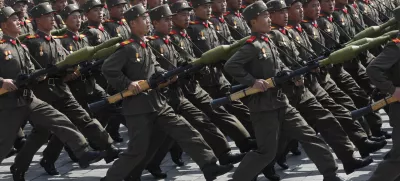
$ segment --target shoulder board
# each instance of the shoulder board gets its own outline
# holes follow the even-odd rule
[[[97,27],[93,26],[88,26],[89,29],[97,29]]]
[[[61,37],[63,38],[67,38],[69,36],[66,34]],[[55,37],[54,35],[53,37]]]
[[[83,34],[82,34],[78,35],[81,37],[79,38],[83,38],[87,36]]]
[[[307,23],[310,21],[308,20],[302,20],[302,22]]]
[[[122,22],[126,22],[126,19],[122,18],[124,19],[121,19]]]
[[[177,31],[173,30],[171,31],[169,31],[171,32],[168,34],[173,35],[177,34]]]
[[[61,36],[51,36],[55,39],[60,39],[64,38],[65,35]]]
[[[153,40],[161,38],[160,37],[156,35],[152,35],[154,36],[147,36],[146,38],[150,40]]]
[[[129,40],[124,41],[120,43],[120,46],[125,46],[135,41],[133,39],[129,39]]]
[[[241,9],[245,9],[247,6],[245,5],[241,5]]]
[[[214,24],[210,21],[207,22],[211,25],[212,25]]]
[[[400,38],[396,38],[391,40],[393,41],[393,42],[397,44],[398,43],[400,43]]]
[[[223,14],[225,16],[226,16],[230,14],[230,11],[228,11]]]
[[[247,43],[251,43],[255,41],[256,40],[256,36],[251,36],[250,38],[246,40]]]
[[[24,21],[27,23],[31,23],[31,20],[28,19]]]
[[[278,28],[274,26],[271,26],[271,30],[274,30]]]
[[[2,39],[1,41],[0,39],[0,44],[2,44],[6,42],[6,40]]]
[[[36,34],[34,35],[27,35],[26,38],[29,39],[34,39],[39,37],[40,36]]]
[[[190,24],[195,25],[196,24],[200,24],[200,21],[190,21]]]
[[[284,27],[287,29],[291,29],[295,28],[291,25],[289,25]]]
[[[105,23],[110,22],[114,22],[114,20],[110,19],[108,19],[104,21]]]

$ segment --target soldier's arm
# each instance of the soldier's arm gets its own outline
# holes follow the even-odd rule
[[[83,31],[83,35],[84,34],[86,35],[89,42],[90,46],[94,46],[98,44],[98,36],[96,32],[93,30],[87,29]]]
[[[127,88],[132,81],[123,73],[123,69],[125,65],[129,60],[129,55],[135,54],[136,53],[134,49],[129,49],[128,53],[125,47],[118,50],[104,61],[102,68],[102,72],[104,76],[107,80],[110,85],[115,89],[119,91],[121,91]]]
[[[391,82],[385,73],[393,66],[393,65],[399,61],[400,54],[400,50],[398,46],[397,45],[393,43],[389,43],[374,61],[371,62],[367,68],[367,73],[371,81],[377,88],[383,92],[393,94],[395,90],[395,85],[394,87],[392,80]]]
[[[249,86],[253,86],[256,80],[250,73],[245,70],[245,65],[255,59],[256,61],[259,50],[258,50],[251,44],[246,44],[241,48],[240,48],[238,52],[237,52],[225,63],[224,68],[226,71],[228,73],[236,80],[240,83]]]

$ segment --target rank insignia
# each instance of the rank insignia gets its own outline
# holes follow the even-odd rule
[[[39,55],[42,56],[43,56],[43,47],[41,45],[39,49],[40,49]]]
[[[140,62],[139,55],[139,53],[136,53],[136,58],[138,62]]]

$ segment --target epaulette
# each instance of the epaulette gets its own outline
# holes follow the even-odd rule
[[[83,38],[87,36],[83,34],[82,34],[78,35],[81,37],[79,38]]]
[[[52,38],[56,39],[60,39],[64,38],[65,35],[61,35],[63,36],[52,36]]]
[[[64,34],[62,38],[67,38],[68,36],[66,33],[65,36]]]
[[[2,44],[6,42],[6,40],[2,39],[1,41],[0,39],[0,44]]]
[[[177,34],[177,31],[175,30],[171,30],[173,31],[169,31],[171,32],[168,34],[173,35]]]
[[[256,40],[256,36],[251,36],[250,38],[246,40],[246,43],[251,43],[255,41]]]
[[[391,40],[393,41],[393,42],[397,44],[398,43],[400,43],[400,38],[396,38]]]
[[[114,22],[114,20],[110,19],[108,19],[104,21],[105,23],[110,22]]]
[[[302,20],[302,22],[307,23],[311,21],[308,20]]]
[[[284,27],[287,29],[291,29],[295,28],[291,25],[288,25]]]
[[[27,35],[26,38],[28,39],[32,39],[39,38],[39,35],[37,34],[33,35]]]
[[[190,21],[190,24],[195,25],[196,24],[200,24],[200,21]]]
[[[226,16],[230,14],[230,11],[228,11],[223,14],[225,16]]]
[[[129,39],[129,40],[124,41],[120,43],[120,46],[125,46],[135,41],[133,39]]]
[[[27,23],[31,23],[31,20],[28,19],[24,21]]]
[[[241,9],[245,9],[247,6],[245,5],[241,5]]]
[[[271,26],[271,30],[279,29],[276,27],[276,26]]]
[[[160,37],[156,35],[152,35],[154,36],[148,36],[145,38],[152,40],[159,39]]]

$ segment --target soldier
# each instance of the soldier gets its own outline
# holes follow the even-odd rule
[[[231,35],[228,24],[227,23],[223,15],[226,13],[226,0],[216,0],[212,2],[212,15],[210,20],[214,26],[215,27],[218,38],[221,44],[227,45],[231,44],[235,41]]]
[[[399,52],[400,40],[398,36],[397,38],[387,44],[382,53],[373,61],[370,64],[367,68],[367,73],[370,78],[372,82],[378,89],[384,93],[388,93],[398,100],[400,100],[400,87],[399,76],[400,68],[399,59],[400,55]],[[368,181],[378,181],[382,180],[393,181],[400,179],[400,175],[397,169],[400,164],[399,149],[399,123],[400,103],[396,102],[391,104],[389,108],[390,110],[388,114],[389,116],[390,124],[393,128],[393,145],[390,151],[390,157],[380,163],[371,177]]]
[[[258,145],[258,150],[249,152],[241,162],[233,175],[233,180],[250,180],[260,172],[267,164],[273,160],[277,151],[278,141],[278,135],[281,131],[289,137],[297,139],[301,142],[310,158],[317,166],[325,181],[342,180],[336,174],[337,166],[335,161],[327,146],[321,139],[316,136],[314,131],[304,120],[300,115],[295,108],[291,107],[285,94],[281,92],[280,88],[270,88],[270,86],[264,79],[275,76],[277,73],[289,69],[279,60],[277,51],[272,45],[266,34],[270,31],[270,20],[267,6],[262,1],[258,1],[247,7],[243,12],[244,17],[248,23],[252,31],[252,36],[243,47],[242,47],[226,62],[224,68],[240,83],[260,90],[261,92],[248,98],[248,105],[251,111],[251,117]]]
[[[206,180],[214,180],[217,176],[226,173],[234,167],[230,164],[225,166],[220,166],[216,164],[216,158],[209,147],[205,142],[202,137],[185,119],[181,119],[175,115],[172,108],[165,102],[165,98],[158,89],[153,89],[145,92],[141,92],[141,88],[138,82],[144,80],[155,79],[165,72],[156,61],[154,55],[148,46],[144,37],[148,30],[148,21],[147,12],[141,4],[134,6],[124,13],[132,32],[131,39],[124,42],[124,46],[118,50],[105,61],[102,68],[104,75],[112,86],[119,91],[127,89],[133,91],[136,95],[124,99],[123,104],[123,114],[125,115],[130,138],[128,150],[120,155],[120,159],[116,160],[113,165],[108,171],[106,176],[102,180],[118,181],[123,179],[144,160],[148,152],[154,152],[154,148],[158,147],[167,134],[177,141],[201,168],[205,176]],[[154,127],[163,131],[155,131]],[[176,78],[173,79],[168,82],[173,82]],[[132,54],[136,56],[126,56]]]
[[[366,74],[365,67],[360,62],[368,62],[370,61],[365,59],[374,57],[370,55],[365,56],[365,53],[359,56],[351,61],[345,62],[343,65],[344,70],[346,70],[356,82],[368,95],[372,94],[374,88],[371,84],[370,80]],[[340,35],[340,43],[345,43],[351,39],[355,34],[355,27],[352,19],[348,13],[347,8],[344,6],[347,5],[347,0],[335,0],[335,12],[333,12],[333,20],[337,24],[339,28],[343,30]],[[372,119],[367,119],[369,125],[373,136],[378,137],[384,136],[388,139],[392,136],[381,129],[382,125],[382,120],[376,112]],[[375,97],[372,98],[376,99]]]
[[[358,0],[357,3],[359,9],[363,16],[363,19],[367,26],[374,26],[382,24],[382,22],[380,18],[380,14],[377,9],[374,8],[372,4],[372,1],[366,0]]]
[[[90,162],[100,159],[100,153],[96,152],[88,151],[88,146],[84,137],[70,121],[67,117],[48,104],[37,98],[32,92],[30,86],[17,87],[13,82],[21,75],[28,75],[34,72],[34,67],[30,59],[28,50],[17,38],[20,31],[19,19],[16,12],[10,7],[5,7],[0,10],[0,24],[5,33],[0,45],[2,55],[0,61],[0,87],[10,92],[0,96],[1,103],[0,114],[2,118],[2,128],[4,128],[1,132],[2,136],[0,141],[2,146],[1,150],[0,163],[8,153],[14,141],[17,132],[24,120],[28,119],[35,127],[31,134],[35,135],[37,130],[46,132],[50,131],[59,137],[63,143],[68,144],[80,159],[79,163],[81,167],[87,167]],[[13,163],[11,170],[14,181],[20,181],[24,180],[24,175],[25,171]],[[27,146],[36,140],[28,139]],[[20,154],[24,154],[22,149]],[[41,78],[41,81],[45,78]]]
[[[211,0],[191,0],[195,16],[195,21],[191,21],[187,31],[187,32],[193,44],[194,56],[199,57],[205,52],[220,45],[214,26],[209,20],[211,17]],[[239,148],[251,146],[252,142],[251,136],[243,125],[250,124],[250,114],[248,108],[240,101],[232,101],[232,104],[224,106],[228,112],[236,116],[238,120],[231,120],[228,122],[223,123],[216,121],[213,122],[230,137],[234,140]],[[229,94],[231,86],[224,76],[222,70],[222,63],[215,63],[217,64],[205,67],[198,75],[198,80],[202,88],[207,91],[212,98],[218,98]]]
[[[91,118],[87,112],[83,109],[72,95],[68,86],[62,81],[65,73],[61,72],[56,74],[50,75],[43,81],[33,86],[33,90],[37,97],[50,104],[58,110],[66,115],[99,150],[107,150],[106,160],[113,160],[119,153],[112,144],[112,140],[108,134],[97,120]],[[33,8],[30,13],[37,23],[38,27],[36,34],[27,36],[24,42],[32,55],[39,64],[37,68],[53,65],[63,60],[66,56],[67,52],[62,46],[59,40],[54,38],[50,34],[54,20],[53,11],[48,3],[41,3]],[[15,163],[18,168],[28,168],[34,154],[43,144],[47,142],[49,133],[45,132],[32,136],[32,140],[37,144],[24,147],[21,151],[25,149],[31,150],[25,154],[18,155]],[[53,135],[46,149],[43,153],[44,156],[40,163],[50,175],[59,174],[53,165],[59,155],[59,138]]]
[[[124,40],[129,39],[130,35],[130,30],[128,25],[123,17],[124,7],[127,3],[125,0],[108,0],[107,3],[107,8],[109,9],[110,15],[110,19],[104,21],[103,25],[105,29],[111,37],[116,37],[121,36]]]
[[[15,0],[11,6],[15,11],[20,12],[18,15],[20,19],[21,29],[21,34],[34,34],[35,31],[33,27],[32,23],[27,14],[27,6],[28,0]]]
[[[65,24],[60,15],[60,13],[68,4],[67,0],[50,0],[52,7],[56,12],[54,15],[55,17],[55,24],[53,26],[54,29],[61,29],[65,27]]]
[[[234,164],[239,162],[244,157],[244,153],[240,154],[233,154],[225,137],[221,131],[211,122],[207,116],[192,104],[189,100],[184,97],[182,90],[179,85],[185,83],[178,80],[178,81],[168,86],[168,90],[163,93],[165,97],[168,97],[167,103],[174,109],[175,113],[181,116],[185,119],[197,130],[198,130],[219,160],[220,165]],[[170,71],[180,66],[185,65],[184,57],[179,56],[179,54],[175,49],[168,35],[172,26],[171,18],[172,14],[168,6],[169,5],[162,5],[150,10],[149,15],[155,29],[154,36],[149,37],[149,45],[156,57],[157,61],[163,69]],[[167,149],[161,148],[159,149],[164,150],[164,156],[157,158],[160,165],[168,150],[173,145],[173,139],[167,138],[164,142],[171,143],[166,145]],[[138,178],[142,174],[142,169],[137,169],[131,176]],[[152,158],[150,156],[149,159],[144,159],[147,161]]]
[[[232,36],[235,40],[239,40],[249,35],[251,31],[250,30],[250,29],[244,20],[242,15],[240,11],[241,7],[241,4],[242,0],[227,0],[227,11],[224,15],[225,18],[229,27],[230,33],[231,31]]]
[[[148,0],[129,0],[130,7],[131,6],[135,6],[133,5],[142,4],[147,10],[147,4],[148,6],[147,1]]]

